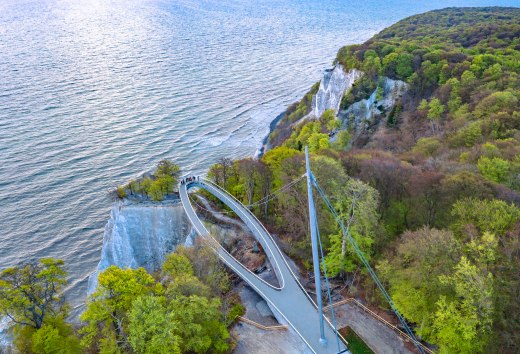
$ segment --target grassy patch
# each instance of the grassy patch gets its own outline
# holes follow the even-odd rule
[[[375,354],[368,346],[351,328],[347,326],[339,330],[342,336],[347,340],[349,349],[352,354]]]

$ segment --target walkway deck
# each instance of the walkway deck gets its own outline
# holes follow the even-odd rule
[[[326,323],[325,330],[326,344],[322,345],[319,341],[319,316],[314,302],[305,291],[288,265],[282,253],[270,235],[254,215],[237,200],[218,186],[207,180],[201,180],[179,185],[179,192],[182,203],[189,219],[198,234],[210,242],[224,263],[246,282],[282,316],[290,327],[296,332],[313,352],[317,354],[323,354],[338,353],[338,346],[333,328],[330,323]],[[241,218],[251,231],[258,242],[262,245],[279,281],[280,287],[276,287],[267,283],[245,267],[223,248],[209,233],[196,214],[190,202],[188,195],[188,190],[196,187],[205,189],[219,199],[229,207]],[[347,349],[344,343],[340,342],[340,351]]]

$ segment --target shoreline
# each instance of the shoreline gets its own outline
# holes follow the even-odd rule
[[[269,127],[269,131],[265,137],[263,138],[261,147],[257,151],[254,156],[254,158],[261,158],[265,153],[268,149],[268,141],[269,137],[274,130],[278,124],[279,121],[283,118],[285,114],[287,109],[284,110],[284,111],[279,114],[270,122]]]

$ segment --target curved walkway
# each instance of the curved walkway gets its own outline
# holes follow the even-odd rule
[[[305,291],[288,265],[282,253],[272,238],[263,226],[250,211],[231,195],[210,181],[201,179],[183,184],[179,184],[179,192],[183,206],[190,221],[198,234],[208,240],[225,264],[246,282],[263,298],[270,304],[273,310],[277,311],[296,332],[313,352],[321,354],[338,353],[338,348],[335,334],[331,324],[327,321],[325,328],[326,345],[319,344],[319,337],[320,329],[318,312],[314,302]],[[270,285],[240,263],[230,254],[211,236],[194,211],[188,196],[188,190],[195,187],[202,188],[208,191],[228,206],[238,215],[251,231],[256,239],[262,246],[278,278],[280,287]],[[345,350],[345,345],[340,341],[341,351]]]

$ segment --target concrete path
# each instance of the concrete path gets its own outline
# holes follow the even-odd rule
[[[210,181],[201,179],[183,184],[179,184],[179,192],[183,206],[189,219],[197,233],[210,243],[224,263],[246,282],[261,296],[266,300],[281,322],[285,322],[298,334],[313,353],[326,354],[342,352],[346,349],[346,345],[341,341],[337,341],[335,333],[329,321],[325,322],[325,332],[326,344],[322,345],[320,341],[319,316],[315,304],[294,275],[284,256],[270,235],[254,215],[237,200],[228,193]],[[221,246],[210,234],[197,216],[189,200],[188,189],[197,187],[207,190],[233,210],[247,226],[251,231],[256,239],[262,246],[272,266],[279,281],[280,287],[272,286],[253,273],[239,262]]]

